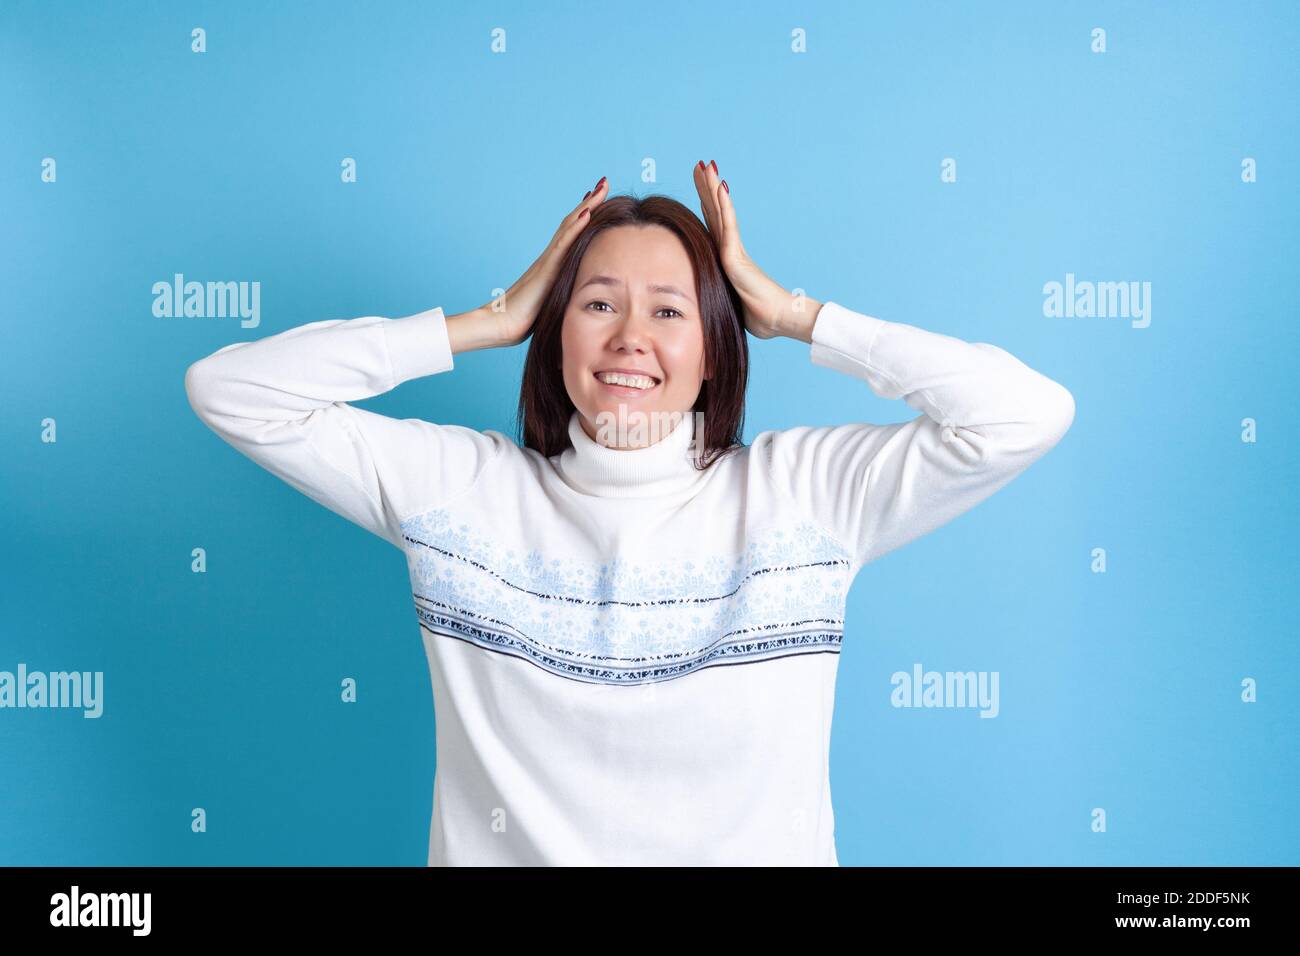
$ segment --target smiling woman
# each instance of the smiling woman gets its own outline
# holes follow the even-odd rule
[[[603,201],[558,264],[558,274],[536,317],[524,370],[519,411],[525,444],[547,458],[567,448],[572,414],[587,436],[617,449],[644,447],[694,411],[702,428],[696,438],[701,468],[740,443],[749,354],[738,302],[729,288],[713,242],[699,218],[670,197],[652,196],[640,199],[623,196]]]
[[[848,589],[862,566],[945,523],[995,493],[1057,443],[1074,419],[1071,393],[1005,351],[789,294],[758,269],[741,245],[728,188],[701,162],[694,174],[706,225],[668,196],[605,199],[604,180],[566,216],[543,254],[499,301],[449,318],[440,307],[405,317],[321,321],[221,349],[191,366],[184,381],[194,411],[224,440],[301,491],[403,550],[434,691],[437,749],[428,860],[429,864],[837,865],[828,759],[837,665]],[[810,344],[809,361],[864,382],[879,397],[903,399],[922,414],[896,425],[861,422],[855,406],[839,411],[853,423],[762,431],[748,447],[739,443],[748,361],[747,333],[760,340],[782,335]],[[456,353],[523,342],[531,336],[521,389],[522,446],[501,432],[378,414],[349,405],[419,377],[452,372]],[[601,432],[601,419],[634,414],[670,418],[674,426],[648,438]]]

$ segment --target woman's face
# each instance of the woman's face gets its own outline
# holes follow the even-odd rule
[[[696,298],[693,270],[686,251],[674,234],[660,225],[609,227],[594,239],[583,256],[562,326],[563,375],[566,387],[588,436],[610,447],[643,447],[661,439],[682,420],[672,412],[690,413],[706,376],[702,323]],[[626,369],[633,378],[620,384],[603,381],[605,371]]]

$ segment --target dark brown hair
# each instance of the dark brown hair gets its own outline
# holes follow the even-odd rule
[[[592,211],[589,224],[574,241],[561,263],[559,273],[547,294],[532,328],[523,372],[516,430],[522,428],[523,444],[550,458],[571,446],[567,428],[575,407],[565,387],[562,371],[562,325],[583,256],[594,238],[605,229],[628,225],[660,225],[678,237],[692,263],[702,325],[705,365],[712,376],[704,382],[690,413],[704,413],[696,426],[697,468],[703,470],[741,441],[748,370],[748,347],[740,297],[725,275],[714,241],[699,218],[683,204],[665,195],[609,197]]]

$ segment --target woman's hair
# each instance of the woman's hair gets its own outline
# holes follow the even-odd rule
[[[691,413],[703,413],[697,420],[698,469],[705,469],[732,447],[741,444],[748,365],[748,348],[739,296],[723,271],[714,241],[699,218],[679,201],[660,194],[643,197],[615,196],[598,205],[590,215],[590,222],[569,247],[532,327],[523,374],[516,429],[522,427],[523,443],[548,458],[571,446],[567,428],[575,407],[563,383],[561,327],[583,256],[594,238],[606,229],[628,225],[661,225],[679,238],[692,264],[702,326],[705,366],[712,376],[704,381]]]

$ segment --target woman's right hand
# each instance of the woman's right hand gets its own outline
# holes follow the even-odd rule
[[[603,177],[596,185],[563,220],[544,251],[520,278],[498,299],[483,308],[485,314],[495,328],[496,343],[501,346],[513,346],[521,343],[529,336],[545,296],[556,278],[562,258],[574,240],[590,221],[589,213],[604,199],[608,191],[607,177]]]

